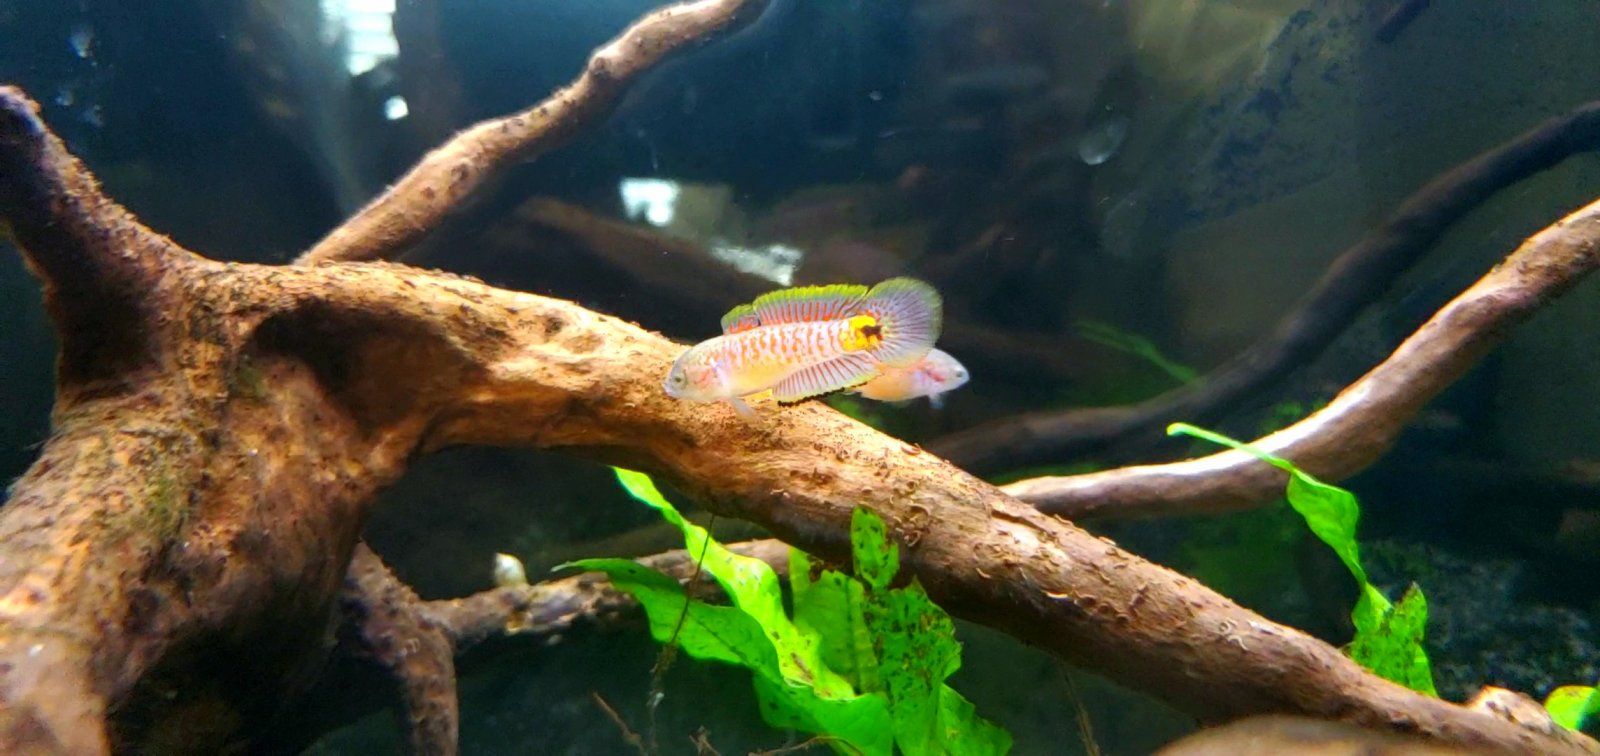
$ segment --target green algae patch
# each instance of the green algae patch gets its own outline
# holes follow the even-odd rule
[[[1012,742],[1008,732],[978,716],[973,705],[944,683],[960,666],[960,647],[951,618],[933,603],[915,581],[902,588],[890,587],[899,569],[898,550],[880,517],[862,508],[853,512],[851,536],[855,575],[820,568],[804,552],[790,550],[794,614],[785,612],[779,577],[765,562],[733,553],[681,516],[644,474],[618,469],[616,475],[625,489],[683,532],[688,551],[729,596],[730,607],[690,599],[675,579],[625,559],[590,559],[563,565],[606,573],[614,585],[638,599],[648,615],[652,637],[699,659],[734,664],[750,669],[760,711],[768,725],[810,733],[840,753],[920,756],[924,754],[981,755],[1007,753]]]
[[[159,541],[166,542],[176,538],[188,521],[190,512],[187,498],[181,490],[169,471],[163,467],[157,473],[151,483],[148,493],[148,500],[143,512],[146,527]]]
[[[240,356],[228,380],[231,394],[255,402],[264,402],[268,395],[268,383],[265,375],[247,353]]]
[[[1419,587],[1413,583],[1397,606],[1372,584],[1361,562],[1356,534],[1360,513],[1359,501],[1350,491],[1318,480],[1289,461],[1238,440],[1184,423],[1174,423],[1168,427],[1169,435],[1187,435],[1245,452],[1290,474],[1286,497],[1292,508],[1302,516],[1310,530],[1333,550],[1357,581],[1361,593],[1351,616],[1356,634],[1346,650],[1353,659],[1380,676],[1426,694],[1437,696],[1431,669],[1423,644],[1427,615],[1427,603]]]

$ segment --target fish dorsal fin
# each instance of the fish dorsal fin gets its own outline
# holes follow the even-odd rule
[[[773,291],[756,298],[750,306],[755,316],[761,326],[800,322],[816,322],[847,317],[852,314],[868,291],[866,286],[845,284],[797,287]]]
[[[811,397],[858,386],[868,381],[875,375],[876,363],[871,357],[863,353],[850,353],[800,369],[786,377],[772,389],[773,398],[781,403],[793,403]]]
[[[752,304],[742,304],[733,308],[723,316],[721,321],[722,333],[727,334],[737,333],[762,325]]]

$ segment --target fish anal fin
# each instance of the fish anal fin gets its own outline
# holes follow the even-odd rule
[[[797,287],[770,292],[754,299],[750,306],[759,325],[774,325],[783,323],[814,322],[844,318],[854,314],[861,300],[868,291],[866,286],[848,284]]]
[[[773,398],[781,403],[792,403],[811,397],[855,387],[867,382],[876,374],[875,363],[872,358],[862,353],[849,353],[800,369],[786,377],[772,389]]]

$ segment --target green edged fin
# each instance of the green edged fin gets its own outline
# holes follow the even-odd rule
[[[749,305],[759,325],[774,325],[784,323],[817,322],[847,317],[854,314],[863,297],[868,293],[867,287],[853,284],[833,284],[831,285],[797,287],[769,292],[758,297]],[[740,309],[736,308],[730,315]]]
[[[721,326],[723,334],[729,334],[744,331],[761,325],[761,321],[756,315],[755,307],[750,304],[742,304],[733,308],[724,315],[721,320]]]

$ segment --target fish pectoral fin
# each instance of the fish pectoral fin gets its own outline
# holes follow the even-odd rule
[[[757,419],[757,413],[748,404],[738,397],[730,397],[724,400],[739,416],[747,421],[753,421]]]
[[[876,373],[874,360],[865,353],[850,353],[803,368],[786,377],[772,389],[773,398],[782,403],[796,402],[811,397],[858,386],[870,380]]]
[[[928,396],[929,403],[932,409],[939,410],[943,408],[945,399],[941,393],[935,393]]]

